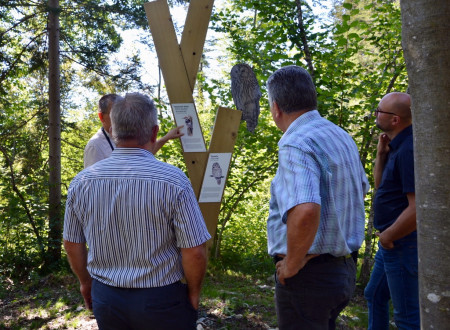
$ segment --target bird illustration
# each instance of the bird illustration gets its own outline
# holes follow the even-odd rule
[[[211,177],[214,177],[216,180],[218,185],[222,184],[221,183],[221,179],[225,177],[223,176],[222,175],[222,170],[219,163],[218,162],[214,162],[212,165],[212,173]]]
[[[192,116],[185,116],[183,119],[185,120],[185,124],[187,129],[187,135],[189,136],[193,136],[193,125]]]
[[[242,120],[245,120],[247,125],[247,130],[253,133],[258,123],[258,119],[260,112],[260,108],[259,101],[262,95],[260,89],[257,79],[252,69],[248,64],[243,63],[241,64],[237,64],[232,68],[230,73],[231,77],[231,91],[234,103],[237,109],[243,111]]]

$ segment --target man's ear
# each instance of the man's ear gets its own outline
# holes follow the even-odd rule
[[[276,118],[280,118],[282,114],[282,112],[279,107],[277,103],[275,102],[277,101],[274,101],[272,106],[274,111],[274,115]]]
[[[104,119],[103,117],[103,113],[99,112],[98,111],[98,116],[101,122],[103,123]]]
[[[151,142],[154,143],[155,143],[157,139],[157,135],[159,131],[159,126],[157,125],[155,125],[152,130],[151,138]]]
[[[399,125],[401,122],[401,118],[399,116],[395,115],[394,115],[392,119],[392,123],[395,125]]]

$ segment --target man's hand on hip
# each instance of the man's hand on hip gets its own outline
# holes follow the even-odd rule
[[[287,262],[286,261],[287,257],[277,263],[276,266],[277,277],[279,282],[284,285],[285,285],[285,279],[292,277],[298,273],[306,264],[309,260],[319,255],[317,254],[307,254],[297,266],[293,267],[289,267]]]

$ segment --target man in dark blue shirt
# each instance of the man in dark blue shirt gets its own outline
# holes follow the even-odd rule
[[[365,290],[365,296],[368,302],[369,312],[369,329],[389,329],[389,302],[391,298],[394,308],[394,317],[397,327],[403,329],[420,329],[418,282],[418,270],[414,170],[412,123],[410,104],[410,95],[403,93],[390,93],[382,99],[376,111],[376,125],[384,132],[379,139],[374,171],[375,186],[377,190],[374,202],[374,226],[378,230],[379,246],[370,280]]]

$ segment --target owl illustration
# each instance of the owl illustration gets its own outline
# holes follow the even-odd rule
[[[232,67],[231,74],[231,91],[234,103],[237,109],[243,111],[242,120],[245,120],[249,131],[253,133],[258,123],[258,119],[260,112],[260,108],[259,101],[261,97],[261,91],[256,77],[251,67],[246,64],[238,64]]]
[[[193,125],[192,116],[185,116],[184,118],[187,131],[187,135],[189,136],[193,136]]]
[[[222,184],[221,183],[221,179],[225,177],[222,174],[222,170],[219,163],[218,162],[214,162],[212,165],[212,173],[211,177],[214,177],[216,180],[218,185]]]

